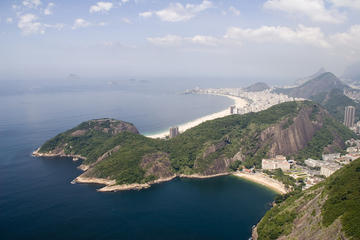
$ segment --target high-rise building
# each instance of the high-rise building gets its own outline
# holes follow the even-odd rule
[[[235,113],[236,107],[237,106],[233,105],[231,106],[230,107],[230,114],[235,114],[236,112]]]
[[[348,107],[345,107],[344,121],[344,125],[348,127],[349,127],[349,128],[354,126],[355,116],[355,107],[351,106],[347,106]]]
[[[172,138],[177,137],[175,136],[179,135],[179,128],[177,127],[171,127],[169,131],[169,137]]]

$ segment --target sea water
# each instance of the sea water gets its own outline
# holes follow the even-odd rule
[[[258,222],[269,207],[269,203],[273,200],[275,193],[267,189],[232,176],[219,177],[210,179],[179,179],[156,185],[144,190],[109,193],[100,193],[95,190],[101,186],[88,184],[71,184],[69,183],[82,172],[75,167],[80,164],[66,158],[34,158],[30,153],[48,139],[86,120],[105,117],[109,117],[134,123],[141,133],[148,134],[161,131],[171,126],[190,121],[199,117],[225,109],[232,103],[229,99],[217,96],[199,95],[184,95],[174,92],[146,92],[111,90],[102,91],[89,90],[80,92],[25,93],[14,95],[0,96],[0,239],[179,239],[249,239],[252,226]]]

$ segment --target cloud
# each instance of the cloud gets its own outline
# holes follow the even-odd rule
[[[219,41],[217,38],[211,36],[197,35],[193,36],[195,37],[183,37],[175,35],[167,35],[163,37],[161,37],[147,38],[148,41],[153,44],[158,46],[169,47],[177,46],[181,46],[185,44],[193,44],[205,46],[209,46],[209,47],[218,45]]]
[[[130,19],[124,17],[123,19],[122,17],[122,22],[129,24],[131,24],[132,23]]]
[[[210,8],[213,7],[213,3],[207,0],[203,0],[202,3],[198,4],[188,4],[184,5],[180,3],[170,3],[170,5],[166,8],[161,10],[155,11],[151,11],[140,13],[139,16],[144,17],[150,17],[154,15],[155,15],[160,18],[160,20],[167,22],[176,22],[187,21],[195,17],[197,14]]]
[[[259,28],[254,29],[248,28],[248,29],[233,27],[229,28],[224,37],[225,38],[237,42],[249,41],[262,43],[265,42],[283,42],[297,44],[307,44],[315,46],[322,47],[326,48],[330,46],[326,40],[324,35],[320,29],[315,27],[307,27],[300,25],[294,30],[288,27],[276,26],[263,26]]]
[[[240,14],[240,11],[234,7],[232,6],[230,6],[229,9],[230,12],[237,16],[241,15]]]
[[[106,13],[112,9],[113,7],[113,3],[109,2],[97,2],[96,5],[92,5],[89,10],[90,13],[94,13],[98,12],[102,13]]]
[[[344,52],[346,49],[346,53],[350,55],[354,56],[358,59],[359,54],[360,56],[360,25],[354,25],[350,27],[350,29],[346,32],[334,34],[330,37],[330,40],[334,47],[336,47],[340,52]]]
[[[163,37],[158,37],[152,38],[150,37],[146,39],[151,43],[155,45],[162,46],[174,46],[179,45],[183,42],[184,38],[181,37],[176,35],[167,35]]]
[[[145,18],[151,17],[153,14],[153,12],[149,11],[140,13],[139,12],[139,16]]]
[[[32,14],[26,14],[19,17],[18,26],[17,24],[18,27],[24,35],[39,34],[44,34],[47,28],[52,28],[57,30],[61,30],[64,26],[63,24],[45,24],[38,21],[38,17],[36,15]]]
[[[39,0],[25,0],[21,3],[26,7],[31,8],[36,8],[38,7],[43,3]]]
[[[105,26],[109,24],[105,22],[92,23],[86,20],[81,18],[77,18],[77,20],[76,18],[72,27],[73,30],[81,28],[85,28],[93,26]]]
[[[219,43],[220,42],[217,38],[210,36],[197,35],[191,38],[186,39],[189,40],[193,43],[196,44],[198,44],[208,46],[217,46]]]
[[[6,23],[12,23],[13,22],[13,18],[9,17],[6,19]]]
[[[47,6],[44,10],[44,15],[52,15],[53,13],[52,9],[55,7],[55,4],[51,2],[50,3],[49,2]]]
[[[263,4],[264,8],[274,10],[282,11],[291,14],[298,14],[303,15],[309,17],[312,21],[316,22],[337,23],[341,23],[345,21],[346,17],[344,14],[340,13],[335,9],[327,9],[325,6],[324,0],[268,0]]]
[[[315,27],[306,27],[300,24],[295,30],[288,27],[276,26],[264,26],[257,28],[248,28],[230,27],[226,32],[224,36],[220,37],[197,35],[190,37],[183,37],[175,35],[168,35],[161,37],[147,38],[148,41],[153,44],[159,46],[183,46],[187,44],[195,44],[209,47],[224,46],[233,46],[235,45],[240,46],[246,43],[261,43],[259,44],[268,43],[282,43],[302,45],[309,45],[321,48],[330,48],[331,45],[326,37],[320,29]]]
[[[44,34],[45,32],[45,28],[42,23],[35,21],[38,19],[36,15],[32,14],[27,14],[20,16],[20,18],[18,23],[18,27],[22,32],[25,35],[35,34],[37,33]]]
[[[344,7],[356,9],[360,10],[360,0],[329,0],[334,6],[339,7]]]
[[[91,26],[91,23],[81,18],[79,18],[75,20],[72,28],[74,30],[80,28],[85,28]]]

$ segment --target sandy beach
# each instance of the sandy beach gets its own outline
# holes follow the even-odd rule
[[[211,120],[218,118],[224,117],[230,115],[229,107],[219,112],[218,112],[204,116],[186,123],[182,124],[178,126],[179,128],[180,133],[182,133],[189,129],[194,127],[206,121]],[[227,97],[233,100],[234,101],[232,105],[236,105],[237,108],[241,108],[245,106],[246,106],[247,102],[245,99],[233,96],[223,95],[217,95]],[[168,134],[169,136],[169,130],[166,130],[160,133],[150,135],[146,135],[147,137],[154,138],[165,138]]]
[[[249,173],[237,172],[232,175],[234,175],[245,179],[262,185],[271,189],[281,194],[284,194],[290,192],[285,188],[284,184],[262,173]]]

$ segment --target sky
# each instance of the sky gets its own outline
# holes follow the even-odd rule
[[[286,82],[310,75],[322,67],[340,76],[351,66],[360,62],[360,0],[229,0],[225,1],[205,0],[101,0],[0,0],[0,81],[32,80],[41,79],[49,81],[57,81],[71,77],[87,79],[139,78],[144,79],[162,78],[193,79],[199,78],[220,81],[224,79],[256,79],[264,81]]]

